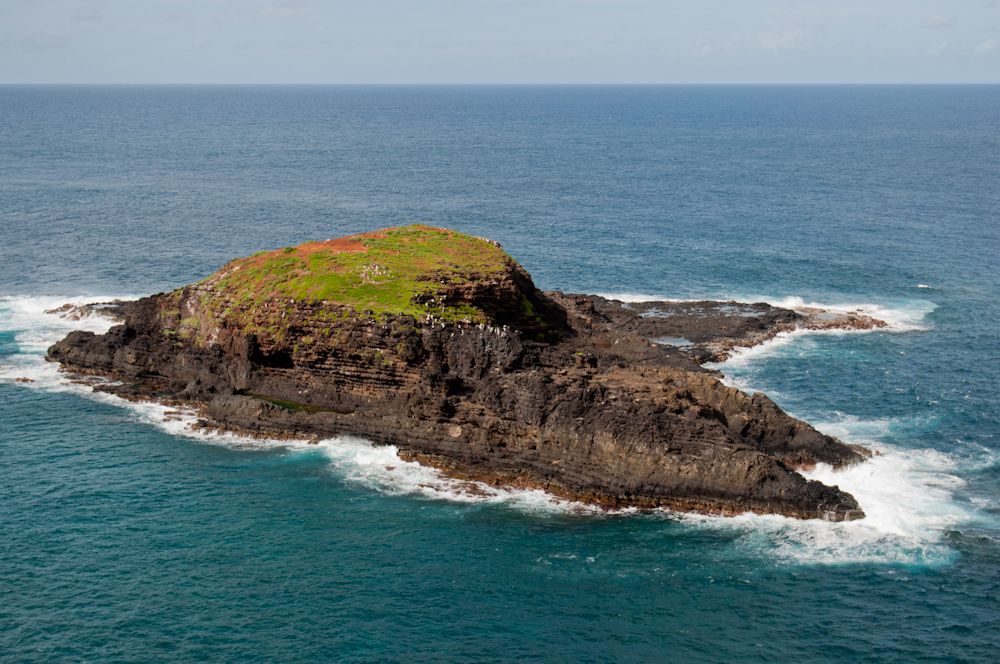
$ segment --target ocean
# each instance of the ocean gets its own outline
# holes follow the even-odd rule
[[[146,87],[0,86],[0,662],[996,662],[1000,638],[1000,86],[330,87]],[[94,393],[43,361],[46,348],[72,329],[106,330],[105,319],[66,320],[44,312],[62,304],[143,296],[201,280],[233,258],[272,248],[420,222],[499,240],[541,287],[627,299],[720,299],[865,311],[891,324],[869,332],[793,332],[714,366],[732,386],[763,393],[822,431],[881,452],[869,462],[839,473],[821,466],[808,475],[854,493],[868,517],[858,522],[832,523],[753,515],[719,518],[659,511],[606,513],[532,491],[472,490],[359,438],[332,439],[316,445],[198,434],[187,428],[191,415]]]

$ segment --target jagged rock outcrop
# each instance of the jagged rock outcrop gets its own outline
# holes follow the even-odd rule
[[[864,516],[852,495],[803,477],[795,470],[821,462],[843,467],[863,460],[865,451],[844,444],[791,417],[762,394],[748,395],[726,386],[698,363],[717,356],[719,346],[796,323],[796,313],[757,304],[752,312],[723,310],[706,319],[703,312],[666,313],[672,303],[629,305],[596,297],[537,292],[528,274],[495,243],[440,229],[409,227],[264,253],[234,261],[204,282],[118,306],[125,322],[102,335],[76,331],[50,349],[48,358],[75,372],[105,375],[127,383],[104,388],[132,397],[167,398],[202,405],[205,425],[264,435],[279,433],[318,437],[351,434],[398,447],[402,454],[464,478],[542,488],[560,495],[609,506],[669,507],[724,515],[751,511],[805,518],[852,519]],[[670,336],[692,343],[668,344],[650,341]]]

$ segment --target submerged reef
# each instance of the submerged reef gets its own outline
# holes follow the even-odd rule
[[[448,230],[416,225],[259,253],[232,261],[202,282],[135,301],[101,305],[101,312],[122,321],[104,335],[75,331],[49,349],[48,358],[72,372],[105,376],[116,381],[96,388],[134,399],[155,399],[198,407],[201,426],[260,436],[325,437],[350,434],[398,448],[400,456],[439,468],[450,475],[501,485],[540,488],[557,495],[609,507],[666,508],[732,516],[747,511],[846,521],[864,516],[853,496],[805,477],[796,471],[822,463],[840,467],[862,462],[869,451],[839,441],[790,416],[763,394],[748,395],[723,383],[701,364],[722,359],[735,348],[758,344],[781,332],[804,327],[868,328],[885,324],[857,313],[839,316],[730,302],[622,302],[595,296],[538,291],[528,273],[495,242]],[[66,309],[67,317],[88,313]]]

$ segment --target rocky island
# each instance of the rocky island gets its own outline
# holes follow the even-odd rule
[[[48,357],[69,371],[115,379],[97,388],[127,397],[193,405],[201,411],[200,426],[264,436],[328,437],[347,433],[399,448],[400,456],[436,467],[453,476],[505,485],[540,488],[560,496],[610,507],[666,508],[731,516],[748,511],[840,521],[864,517],[854,497],[837,488],[806,479],[796,471],[822,463],[842,467],[862,462],[870,452],[825,435],[785,413],[763,394],[749,395],[725,385],[702,364],[798,327],[871,327],[885,324],[857,313],[839,316],[728,302],[652,302],[631,304],[594,296],[538,291],[528,273],[496,243],[449,230],[416,225],[259,253],[232,261],[204,281],[170,292],[104,307],[122,322],[103,336],[77,330],[49,349]]]

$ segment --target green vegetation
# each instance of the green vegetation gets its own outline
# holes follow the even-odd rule
[[[507,272],[515,263],[503,250],[489,242],[457,232],[417,225],[412,225],[331,242],[309,243],[232,261],[206,283],[226,298],[232,309],[225,312],[217,311],[218,303],[204,303],[217,315],[232,315],[243,309],[259,307],[272,298],[289,299],[299,302],[331,301],[354,308],[358,312],[408,314],[419,318],[429,313],[442,320],[488,322],[483,312],[466,303],[434,301],[435,294],[442,290],[442,282],[453,284],[474,282]]]
[[[305,412],[311,414],[322,412],[335,412],[341,414],[349,414],[351,411],[340,410],[309,405],[297,402],[284,400],[255,394],[248,394],[247,396],[276,405],[283,408],[296,412]]]

